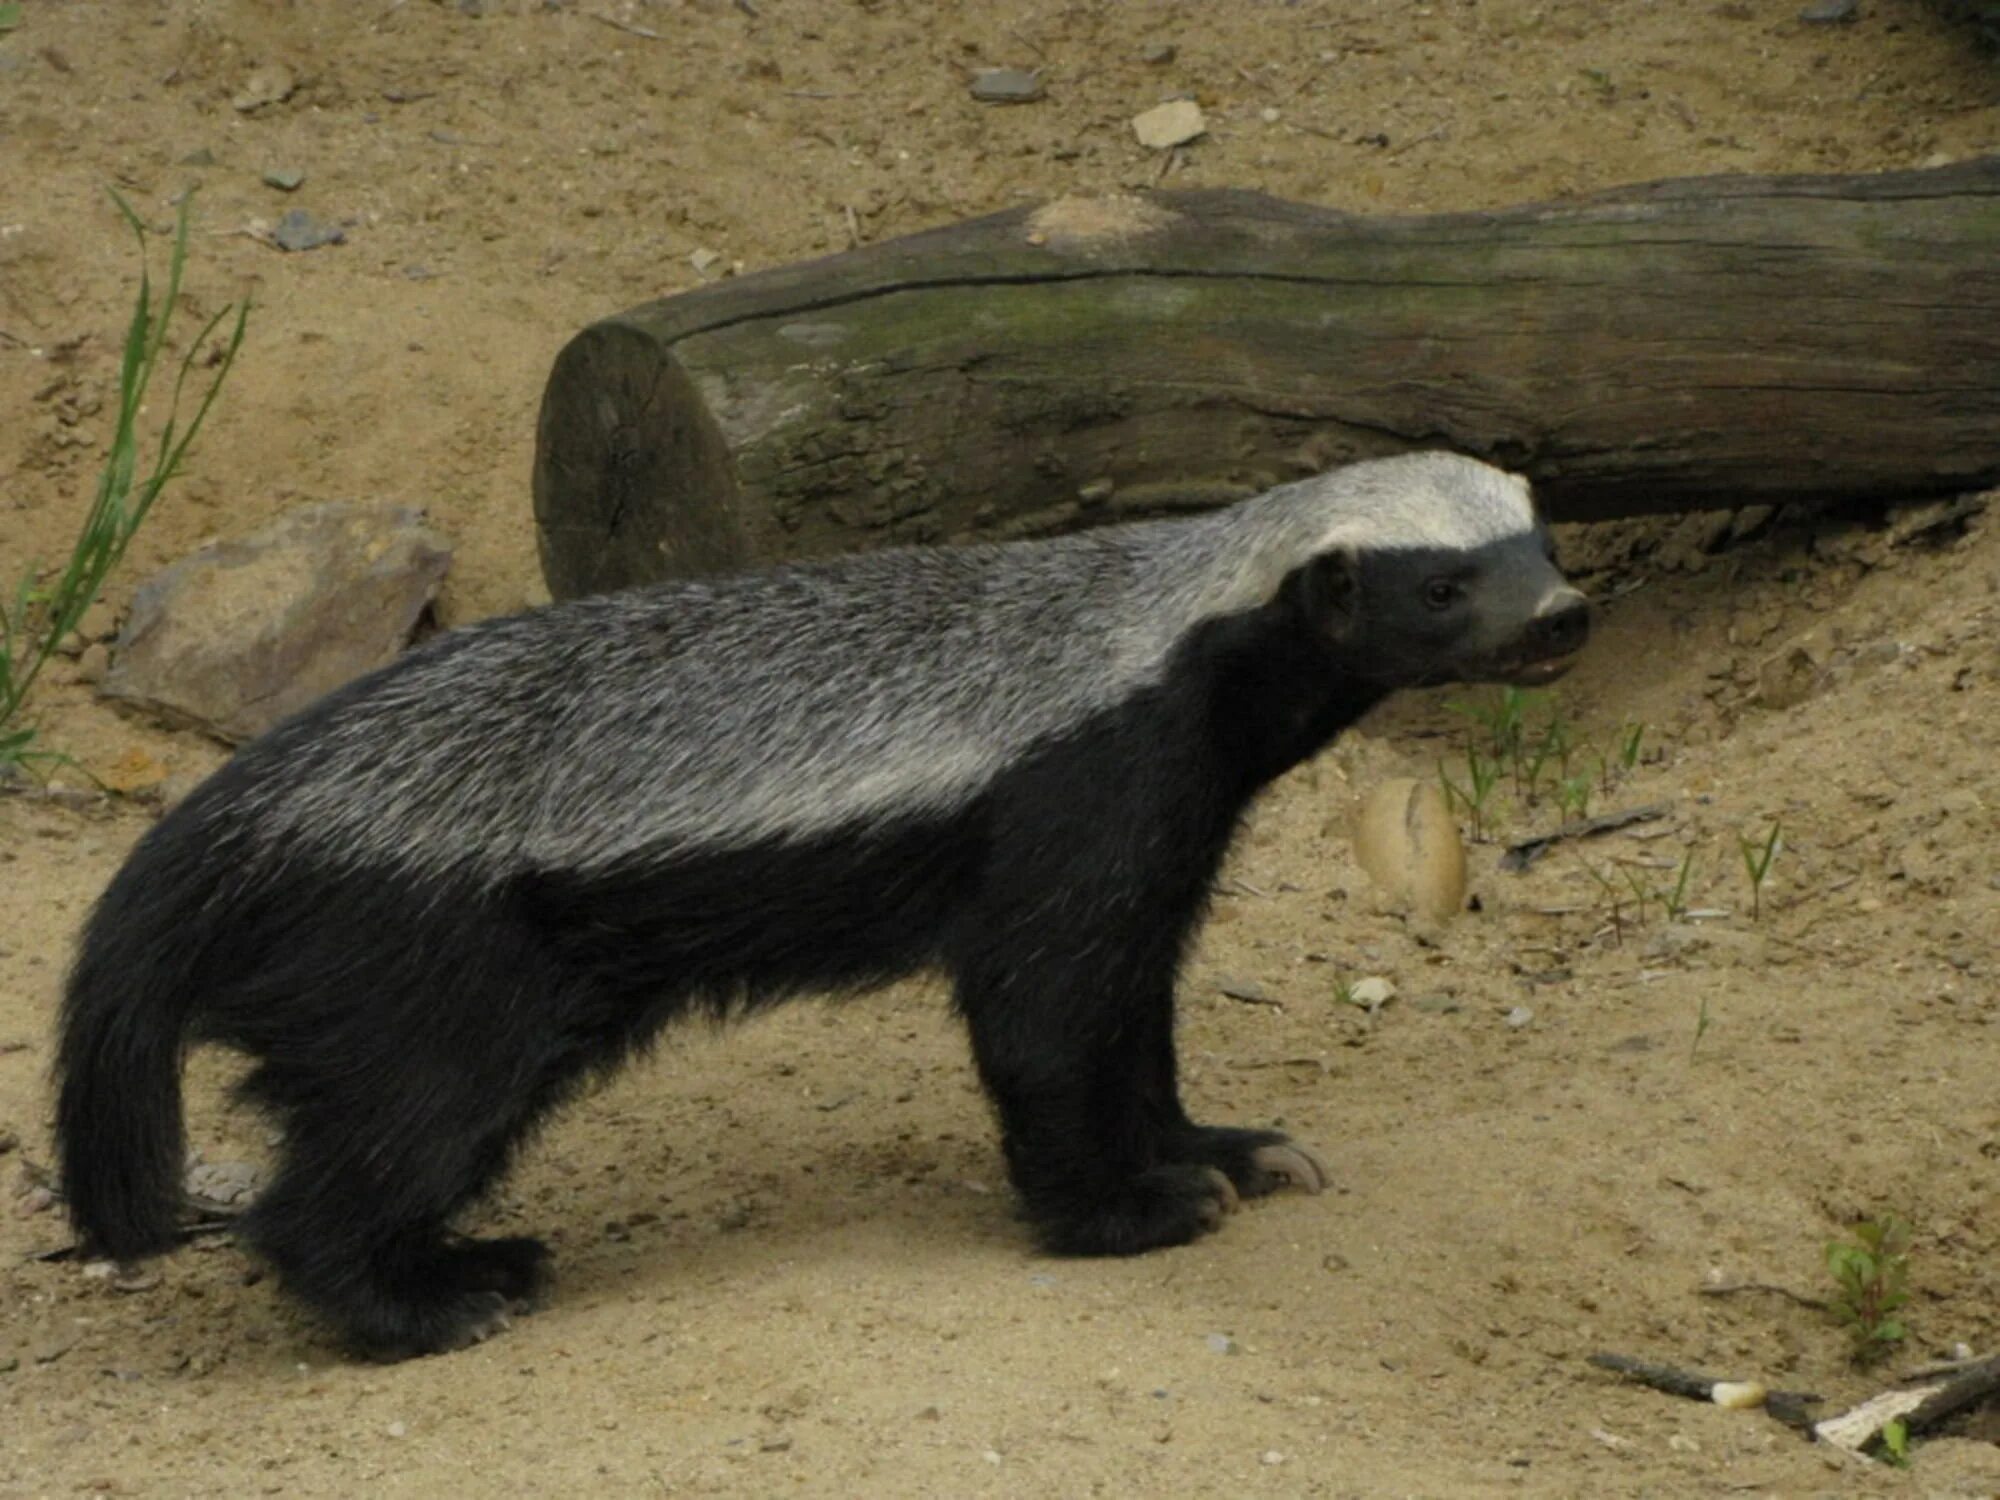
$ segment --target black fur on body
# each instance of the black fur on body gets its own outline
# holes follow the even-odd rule
[[[421,1353],[482,1336],[542,1283],[546,1253],[536,1240],[465,1240],[448,1223],[501,1173],[527,1130],[592,1074],[614,1067],[679,1015],[740,1013],[805,991],[860,990],[930,966],[947,972],[1000,1121],[1009,1173],[1045,1245],[1062,1252],[1126,1254],[1192,1240],[1241,1195],[1320,1184],[1317,1163],[1275,1133],[1195,1125],[1180,1105],[1172,1034],[1176,975],[1239,817],[1255,794],[1396,688],[1426,681],[1547,678],[1583,644],[1584,601],[1557,576],[1522,483],[1474,461],[1434,453],[1359,465],[1208,515],[1007,546],[898,551],[574,601],[446,634],[332,695],[246,748],[143,838],[88,920],[64,1002],[58,1132],[70,1210],[92,1251],[127,1261],[171,1246],[183,1152],[179,1068],[187,1044],[224,1042],[255,1059],[243,1090],[283,1124],[281,1162],[241,1229],[290,1289],[378,1353]]]

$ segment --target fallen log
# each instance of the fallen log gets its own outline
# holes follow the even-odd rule
[[[1950,493],[2000,482],[2000,156],[1936,169],[1861,176],[1717,177],[1660,182],[1578,200],[1428,217],[1361,217],[1233,190],[1056,200],[715,284],[644,305],[582,330],[558,356],[543,398],[533,476],[543,572],[556,596],[895,541],[1029,535],[1219,503],[1337,463],[1423,445],[1450,445],[1528,472],[1558,519],[1586,519],[1805,499]]]

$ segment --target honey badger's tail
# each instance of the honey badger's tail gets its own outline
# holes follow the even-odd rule
[[[86,926],[64,998],[56,1069],[59,1082],[56,1127],[62,1179],[70,1214],[87,1253],[124,1261],[158,1253],[175,1245],[184,1167],[181,1073],[185,1034],[195,991],[192,923],[175,924],[171,910],[183,903],[161,897],[160,870],[141,850],[107,890]]]

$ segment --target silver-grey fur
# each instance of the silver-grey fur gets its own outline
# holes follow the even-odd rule
[[[1202,517],[1108,528],[1041,542],[857,555],[828,566],[583,600],[465,631],[457,649],[409,668],[289,753],[310,759],[258,784],[252,822],[267,841],[253,860],[310,850],[315,859],[410,868],[554,866],[578,869],[727,842],[808,835],[887,810],[916,815],[962,803],[1025,746],[1157,680],[1174,646],[1200,623],[1266,603],[1289,571],[1332,548],[1469,550],[1530,531],[1536,519],[1521,479],[1464,456],[1433,451],[1361,463],[1284,486]]]

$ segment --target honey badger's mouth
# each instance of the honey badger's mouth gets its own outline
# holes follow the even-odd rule
[[[1504,672],[1501,680],[1511,685],[1526,686],[1542,686],[1559,679],[1573,667],[1580,656],[1580,652],[1571,652],[1562,655],[1521,663]]]
[[[1463,680],[1527,687],[1543,686],[1556,681],[1573,667],[1581,655],[1580,649],[1547,655],[1530,655],[1521,650],[1488,657],[1463,671]]]

